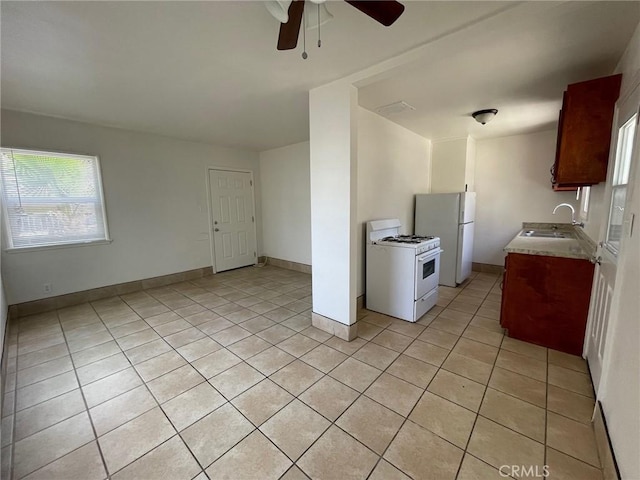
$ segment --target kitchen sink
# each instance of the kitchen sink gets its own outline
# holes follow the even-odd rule
[[[563,239],[564,238],[568,238],[572,239],[576,237],[572,233],[568,232],[557,231],[545,230],[524,230],[519,236],[528,237],[555,238]]]

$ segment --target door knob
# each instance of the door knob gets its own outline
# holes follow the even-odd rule
[[[220,230],[218,228],[214,228],[214,231],[217,232]]]

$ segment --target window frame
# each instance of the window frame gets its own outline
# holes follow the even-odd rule
[[[591,195],[591,186],[584,186],[578,188],[578,196],[580,201],[579,206],[579,219],[584,222],[587,222],[589,219],[589,214]]]
[[[16,152],[29,155],[58,156],[72,158],[89,158],[95,161],[96,189],[96,197],[100,202],[104,232],[104,238],[92,240],[70,240],[62,242],[20,246],[14,246],[12,233],[8,215],[8,204],[4,189],[4,183],[0,176],[0,202],[2,205],[2,214],[3,218],[0,222],[0,228],[2,229],[3,251],[11,253],[28,252],[40,250],[44,250],[110,244],[112,241],[109,231],[101,165],[99,156],[91,154],[60,151],[56,150],[47,150],[26,148],[5,146],[0,146],[0,151],[7,151]]]
[[[622,232],[620,239],[614,241],[611,237],[611,223],[614,216],[614,208],[621,208],[619,205],[614,205],[614,199],[616,192],[621,191],[624,193],[625,204],[622,208],[622,215],[620,226],[621,232],[624,225],[624,207],[626,203],[631,170],[633,149],[634,143],[638,134],[638,119],[640,115],[637,111],[618,129],[618,135],[609,195],[609,206],[606,223],[605,237],[603,244],[604,248],[616,259],[618,255],[622,236]],[[625,156],[627,146],[629,148],[628,157]],[[631,135],[628,134],[631,129]]]

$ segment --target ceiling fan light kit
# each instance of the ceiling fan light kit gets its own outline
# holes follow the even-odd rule
[[[311,15],[305,15],[305,28],[310,30],[318,28],[320,26],[324,25],[334,18],[327,8],[326,3],[322,2],[323,3],[312,2],[317,4],[317,15],[309,14]]]
[[[305,27],[303,31],[303,40],[306,44],[305,33],[306,29],[318,28],[318,47],[321,47],[320,32],[320,26],[324,24],[333,18],[324,4],[325,0],[308,0],[312,3],[317,5],[317,17],[305,15],[305,0],[270,0],[265,2],[266,9],[281,23],[279,33],[277,45],[277,50],[290,50],[296,48],[301,25],[304,19]],[[404,5],[394,0],[344,0],[349,4],[374,20],[385,26],[390,26],[398,19],[405,9]],[[302,55],[303,59],[307,59],[306,48]]]
[[[266,0],[264,3],[266,8],[273,17],[277,19],[281,23],[287,23],[289,19],[288,11],[292,0]]]
[[[498,112],[498,110],[494,108],[490,109],[485,109],[476,111],[472,113],[472,117],[480,124],[484,125],[492,120]]]

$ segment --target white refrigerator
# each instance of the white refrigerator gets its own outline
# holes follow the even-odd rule
[[[428,235],[440,237],[442,250],[440,268],[440,279],[439,284],[454,287],[464,281],[470,275],[472,268],[472,261],[476,194],[472,192],[462,192],[458,193],[428,194],[416,194],[415,209],[415,235]]]

